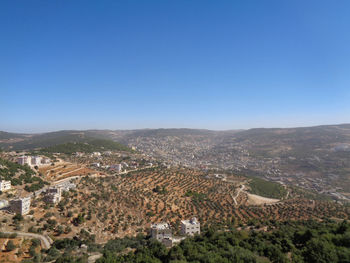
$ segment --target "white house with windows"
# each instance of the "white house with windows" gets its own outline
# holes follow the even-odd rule
[[[191,236],[196,234],[200,234],[200,224],[196,217],[194,217],[189,220],[185,220],[181,221],[181,228],[180,233],[183,235],[191,235]]]
[[[25,165],[26,164],[30,165],[31,163],[31,157],[29,156],[21,156],[17,158],[17,163],[21,165]]]
[[[161,242],[162,242],[163,239],[171,239],[172,237],[172,231],[170,225],[167,223],[157,223],[151,225],[151,237],[156,239]]]
[[[11,189],[11,181],[1,180],[0,183],[0,191],[1,191],[3,192]]]
[[[45,202],[52,204],[54,204],[58,203],[61,199],[61,197],[62,189],[60,188],[52,187],[54,188],[49,188],[46,190],[46,194],[44,198]]]
[[[41,165],[41,160],[43,159],[39,156],[32,156],[31,159],[31,165],[33,166],[37,166]]]
[[[30,209],[31,199],[30,197],[25,197],[27,198],[21,198],[13,200],[10,200],[10,210],[14,213],[23,215],[28,214]]]

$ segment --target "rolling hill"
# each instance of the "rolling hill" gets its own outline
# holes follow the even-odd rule
[[[99,139],[87,138],[81,142],[69,142],[61,144],[51,146],[41,149],[40,152],[45,153],[60,153],[71,154],[76,152],[80,152],[89,153],[100,151],[131,151],[130,148],[119,143],[115,142],[111,140]]]
[[[6,150],[30,150],[70,143],[69,147],[75,142],[75,147],[92,139],[112,140],[130,147],[134,146],[140,151],[159,159],[176,164],[194,167],[211,167],[238,171],[243,171],[264,177],[270,180],[279,180],[287,183],[296,184],[317,192],[331,192],[338,191],[348,194],[350,187],[350,124],[292,128],[275,128],[267,129],[263,128],[244,130],[218,131],[191,129],[152,129],[130,130],[110,130],[62,131],[30,135],[1,133],[0,147]]]

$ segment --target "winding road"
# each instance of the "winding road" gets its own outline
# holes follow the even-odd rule
[[[40,240],[42,248],[47,249],[49,249],[50,248],[53,241],[50,237],[38,234],[33,233],[21,232],[13,231],[15,232],[3,232],[1,233],[8,234],[17,234],[17,236],[26,237],[35,238]]]
[[[239,196],[240,192],[244,190],[245,189],[245,185],[241,185],[242,187],[241,186],[237,192],[236,196],[234,198],[232,195],[232,197],[234,201],[235,205],[238,205],[236,198]]]

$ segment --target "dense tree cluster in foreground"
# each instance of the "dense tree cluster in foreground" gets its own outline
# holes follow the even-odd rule
[[[169,249],[153,239],[145,238],[139,235],[139,237],[110,240],[103,248],[96,245],[90,240],[75,239],[56,242],[52,248],[47,252],[52,255],[54,250],[58,256],[60,250],[65,252],[56,258],[56,262],[86,262],[87,258],[85,255],[78,257],[71,254],[74,249],[83,243],[88,244],[89,250],[100,250],[104,255],[96,261],[100,263],[141,262],[157,263],[162,262],[176,263],[185,262],[206,262],[210,263],[243,262],[314,262],[320,263],[339,262],[343,263],[350,262],[350,223],[345,221],[338,223],[331,221],[319,222],[315,221],[291,222],[278,223],[269,221],[267,225],[267,231],[247,229],[238,231],[234,229],[225,231],[211,229],[204,231],[201,235],[186,239],[179,244]]]

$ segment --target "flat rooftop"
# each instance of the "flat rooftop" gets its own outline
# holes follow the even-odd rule
[[[162,230],[163,229],[170,229],[170,225],[167,223],[154,223],[156,224],[151,224],[151,228],[156,229]]]
[[[180,222],[186,225],[198,225],[199,223],[198,221],[195,217],[189,220],[183,220]]]

